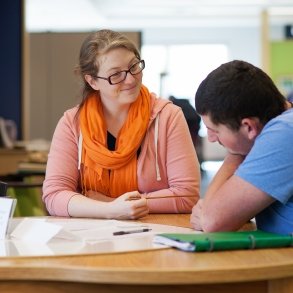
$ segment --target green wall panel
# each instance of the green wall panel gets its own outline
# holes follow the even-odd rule
[[[271,42],[271,68],[270,70],[272,78],[282,93],[286,96],[293,90],[293,41],[282,41],[278,42]]]

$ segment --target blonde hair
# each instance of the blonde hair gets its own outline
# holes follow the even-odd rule
[[[82,94],[83,98],[80,109],[89,94],[95,91],[85,80],[85,75],[97,76],[99,69],[99,64],[96,58],[114,49],[120,48],[124,48],[134,53],[136,57],[140,60],[140,54],[136,46],[125,36],[121,33],[106,29],[91,33],[84,41],[80,49],[79,62],[78,66],[76,68],[75,72],[81,76],[82,82]]]

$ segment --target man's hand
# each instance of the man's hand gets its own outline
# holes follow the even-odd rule
[[[193,207],[191,216],[190,221],[192,228],[198,231],[203,231],[201,223],[202,205],[203,201],[201,198],[194,207]]]

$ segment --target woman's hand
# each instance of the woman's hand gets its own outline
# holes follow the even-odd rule
[[[145,216],[149,214],[149,211],[146,199],[141,197],[141,195],[138,191],[134,191],[132,192],[128,192],[120,196],[114,200],[110,203],[109,204],[111,205],[109,218],[125,220],[126,219],[137,219]]]

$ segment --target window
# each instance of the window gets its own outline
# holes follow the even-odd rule
[[[226,45],[220,44],[196,44],[192,45],[144,45],[142,48],[142,57],[146,62],[146,67],[144,71],[143,82],[149,89],[164,98],[168,98],[171,94],[177,98],[182,98],[190,100],[191,103],[194,107],[194,95],[201,81],[205,78],[208,73],[223,63],[228,62],[228,49]]]
[[[150,91],[154,92],[163,98],[168,99],[171,94],[177,98],[188,99],[193,107],[194,105],[194,97],[197,89],[202,80],[213,70],[223,63],[228,62],[228,47],[223,44],[195,44],[191,45],[144,45],[142,48],[142,58],[146,61],[146,66],[143,73],[143,83],[148,87]],[[206,128],[202,122],[199,134],[203,139],[202,142],[203,146],[202,155],[205,161],[218,161],[225,157],[226,151],[222,146],[216,143],[211,144],[207,140],[207,133]],[[202,166],[207,169],[211,168],[211,164]],[[218,168],[217,162],[214,168]]]

